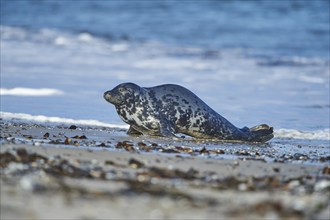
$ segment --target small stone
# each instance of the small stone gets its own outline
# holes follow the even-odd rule
[[[76,125],[72,125],[68,128],[73,130],[77,129],[77,126]]]
[[[273,167],[273,171],[275,172],[279,172],[281,170],[277,167]]]
[[[322,171],[322,174],[330,174],[330,167],[324,167]]]
[[[144,166],[144,163],[137,160],[133,158],[131,158],[128,163],[131,167],[135,169],[140,168]]]
[[[243,183],[242,183],[238,185],[238,190],[242,191],[246,191],[248,188],[247,184]]]
[[[141,147],[145,147],[146,145],[146,144],[142,142],[138,142],[138,146]]]
[[[104,143],[102,143],[96,146],[102,147],[106,147],[106,144]]]
[[[104,164],[107,165],[115,165],[115,162],[114,162],[110,160],[108,160],[104,161]]]
[[[68,145],[71,144],[72,139],[71,141],[71,139],[67,137],[64,142],[64,144]]]
[[[314,187],[314,190],[317,191],[325,191],[330,190],[330,181],[326,180],[322,180],[318,182],[317,182]]]
[[[44,139],[49,138],[50,134],[48,132],[43,135]]]
[[[40,146],[42,144],[39,142],[34,142],[33,145],[36,146]]]
[[[208,152],[205,147],[205,146],[198,152],[201,154],[208,153]]]
[[[294,181],[290,181],[288,185],[289,190],[290,189],[293,189],[299,186],[300,186],[300,182],[297,180],[292,180]]]

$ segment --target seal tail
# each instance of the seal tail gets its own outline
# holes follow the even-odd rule
[[[250,141],[255,142],[265,142],[273,138],[274,137],[273,132],[273,127],[271,127],[265,124],[260,124],[262,125],[258,125],[249,129],[250,133]]]

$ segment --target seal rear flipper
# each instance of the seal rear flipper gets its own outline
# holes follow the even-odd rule
[[[271,127],[265,124],[261,124],[261,125],[256,126],[249,129],[251,137],[250,136],[250,141],[255,142],[265,142],[273,138],[274,137],[273,132],[273,127]]]

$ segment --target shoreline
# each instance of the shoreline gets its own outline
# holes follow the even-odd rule
[[[3,121],[8,122],[26,123],[33,124],[33,123],[48,126],[57,126],[73,124],[83,127],[105,128],[124,129],[128,129],[130,125],[124,124],[114,124],[100,121],[93,119],[80,119],[64,118],[53,116],[38,115],[34,115],[23,113],[16,113],[6,112],[0,111],[0,117]],[[304,130],[284,128],[274,128],[274,138],[293,139],[299,140],[300,139],[316,141],[330,141],[330,130],[329,128],[314,130]]]
[[[296,159],[287,157],[269,160],[264,156],[280,149],[277,142],[263,145],[251,145],[230,143],[196,143],[189,141],[171,141],[167,139],[127,136],[122,129],[86,127],[80,126],[49,126],[31,123],[27,124],[23,123],[1,121],[1,219],[106,219],[111,218],[134,219],[179,219],[188,218],[192,219],[251,218],[266,219],[272,218],[315,219],[326,219],[330,213],[330,204],[328,200],[330,191],[330,173],[329,158],[325,157],[316,163],[296,163],[302,161],[312,161],[310,154],[307,160],[302,153]],[[297,149],[310,149],[303,145],[294,149],[297,154]],[[289,140],[281,145],[293,144]]]

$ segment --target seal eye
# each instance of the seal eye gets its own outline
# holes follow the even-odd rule
[[[118,89],[120,93],[123,93],[125,90],[125,88],[121,87]]]

